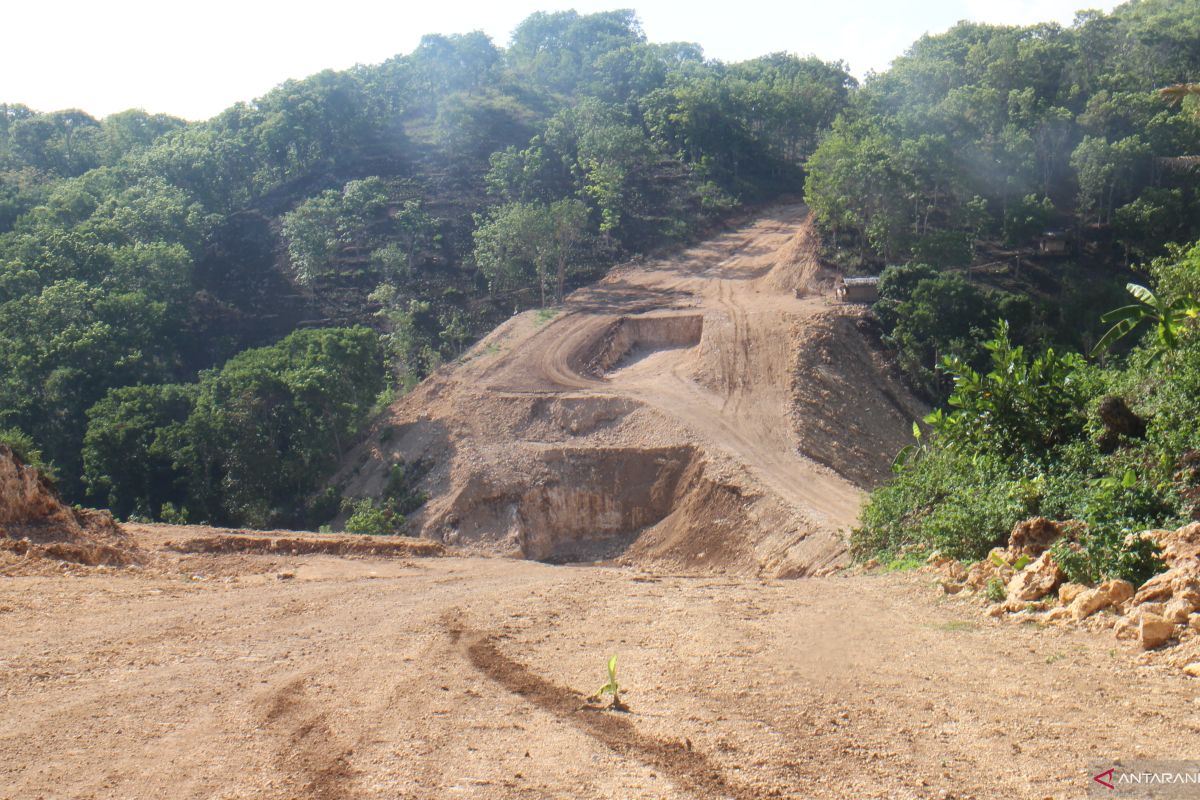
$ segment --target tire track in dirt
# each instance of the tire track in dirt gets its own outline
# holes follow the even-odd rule
[[[264,727],[277,733],[279,737],[275,759],[278,769],[285,775],[298,781],[301,796],[315,800],[347,800],[354,796],[351,785],[355,772],[348,762],[355,750],[340,741],[331,729],[326,712],[313,712],[306,699],[305,675],[290,680],[270,695],[263,719]]]
[[[639,731],[629,716],[586,708],[579,693],[548,680],[502,652],[497,646],[493,637],[448,621],[443,618],[452,640],[459,645],[466,659],[481,673],[510,692],[576,728],[620,756],[631,758],[668,776],[684,789],[706,799],[759,800],[763,793],[730,779],[703,753],[692,748],[690,740],[674,741],[647,735]]]

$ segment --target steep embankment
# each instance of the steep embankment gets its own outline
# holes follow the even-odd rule
[[[713,569],[775,575],[815,575],[844,560],[844,530],[855,521],[862,491],[881,476],[921,410],[889,373],[855,324],[861,309],[831,304],[804,206],[774,208],[751,223],[662,261],[617,267],[603,281],[574,293],[552,318],[536,311],[516,316],[392,407],[346,464],[339,478],[347,495],[380,495],[394,463],[424,460],[433,465],[422,486],[431,498],[411,522],[423,536],[468,548],[558,562],[616,558],[683,569]]]
[[[122,565],[137,562],[137,554],[108,512],[75,509],[63,503],[53,485],[33,467],[25,464],[9,447],[0,444],[0,574],[6,574],[16,568],[45,559],[73,562],[89,565]]]

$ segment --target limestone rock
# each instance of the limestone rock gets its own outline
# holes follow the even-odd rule
[[[1162,616],[1165,614],[1166,604],[1161,602],[1150,602],[1141,604],[1134,604],[1129,611],[1132,616],[1140,616],[1143,614],[1152,614],[1158,616]]]
[[[1134,597],[1134,603],[1140,605],[1148,602],[1164,600],[1170,597],[1173,592],[1172,582],[1174,577],[1165,572],[1153,577],[1140,587]]]
[[[1075,620],[1083,620],[1096,612],[1117,604],[1123,603],[1133,597],[1133,586],[1127,581],[1117,579],[1104,582],[1094,589],[1088,589],[1076,595],[1070,605],[1072,616]]]
[[[1125,618],[1119,620],[1114,627],[1114,634],[1118,639],[1127,640],[1138,639],[1139,623],[1132,618]]]
[[[1192,603],[1181,597],[1177,597],[1166,603],[1163,613],[1163,617],[1174,624],[1185,624],[1189,616],[1196,608]]]
[[[1065,583],[1059,586],[1058,595],[1060,602],[1064,605],[1069,605],[1082,593],[1088,590],[1088,587],[1081,584],[1073,583]]]
[[[1045,617],[1045,622],[1058,622],[1068,618],[1071,616],[1070,609],[1064,606],[1060,606],[1050,610]]]
[[[1054,591],[1064,578],[1062,570],[1053,559],[1049,552],[1043,552],[1037,559],[1013,576],[1007,585],[1007,597],[1028,601],[1037,600]]]
[[[1155,537],[1162,548],[1161,558],[1171,569],[1180,568],[1194,575],[1200,575],[1200,523],[1193,523],[1173,531],[1162,532]]]
[[[1108,598],[1110,605],[1122,603],[1130,599],[1134,596],[1134,586],[1128,581],[1118,579],[1107,581],[1099,585],[1098,590],[1103,591]]]
[[[1023,554],[1033,558],[1039,556],[1048,549],[1051,544],[1063,535],[1063,531],[1060,525],[1043,517],[1035,517],[1016,524],[1010,536],[1007,549],[1010,557],[1014,560]]]
[[[1073,619],[1080,621],[1111,605],[1111,601],[1106,594],[1096,587],[1095,589],[1087,589],[1075,596],[1069,607]]]
[[[1175,626],[1168,620],[1149,614],[1141,615],[1139,623],[1138,636],[1141,645],[1144,650],[1150,650],[1158,647],[1167,642],[1174,634]]]
[[[1008,565],[1006,552],[1000,548],[994,548],[987,557],[971,566],[967,573],[965,583],[967,588],[977,591],[983,590],[992,579],[997,579],[1006,584],[1012,577],[1014,573],[1013,569]],[[993,560],[993,555],[1005,561],[1004,565],[997,565]]]
[[[1200,677],[1200,661],[1186,665],[1182,670],[1187,674],[1194,677]]]

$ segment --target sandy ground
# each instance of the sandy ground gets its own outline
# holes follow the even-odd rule
[[[874,798],[1082,798],[1092,762],[1120,757],[1200,756],[1200,709],[1195,680],[1162,668],[1137,666],[1124,644],[1094,634],[987,620],[969,601],[943,597],[924,575],[848,576],[781,581],[654,575],[631,568],[553,566],[508,559],[172,554],[142,572],[98,568],[72,576],[0,579],[0,798]],[[604,659],[616,652],[631,714],[586,710],[584,699],[604,681]]]

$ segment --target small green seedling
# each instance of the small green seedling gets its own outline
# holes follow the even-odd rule
[[[1020,571],[1031,562],[1031,558],[1027,555],[1022,555],[1013,562],[1011,564],[995,553],[991,553],[989,559],[995,566],[1000,567],[1008,566],[1016,571]]]
[[[615,710],[626,711],[627,707],[620,699],[620,691],[617,679],[617,655],[615,654],[608,659],[607,664],[608,682],[599,688],[591,700],[599,701],[606,694],[610,694],[612,698],[609,708]]]

